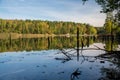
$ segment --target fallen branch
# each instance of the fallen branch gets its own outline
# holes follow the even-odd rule
[[[69,59],[71,59],[71,57],[66,54],[68,53],[63,50],[60,51]]]

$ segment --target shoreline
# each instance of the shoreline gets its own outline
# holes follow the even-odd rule
[[[36,38],[49,37],[70,37],[77,36],[77,34],[68,34],[70,33],[64,34],[32,34],[28,33],[30,34],[26,34],[12,33],[0,33],[0,39],[12,39],[25,38]],[[96,35],[88,35],[84,34],[86,35],[79,35],[82,36],[98,36]]]

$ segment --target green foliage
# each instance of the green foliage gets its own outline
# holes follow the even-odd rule
[[[115,13],[113,14],[112,14],[111,19],[106,21],[105,24],[105,29],[107,33],[113,33],[111,34],[115,33],[113,34],[117,33],[115,34],[120,34],[120,32],[117,31],[117,27],[120,27],[120,0],[95,0],[96,2],[96,4],[97,2],[99,6],[100,5],[102,9],[100,12],[108,14],[109,13]],[[89,1],[87,0],[81,0],[84,2]]]
[[[105,30],[104,27],[96,27],[97,33],[98,35],[102,35],[105,34]]]
[[[30,34],[28,33],[33,34],[68,34],[66,33],[72,34],[76,34],[77,30],[77,27],[80,27],[80,34],[84,34],[88,33],[85,31],[89,31],[90,34],[96,34],[96,31],[94,27],[91,28],[93,29],[89,28],[91,26],[88,26],[85,24],[76,23],[72,22],[58,22],[54,21],[53,22],[51,21],[32,20],[4,20],[0,19],[0,33],[15,33],[26,34]]]
[[[87,32],[87,34],[93,35],[97,34],[97,31],[94,27],[87,24],[86,26],[88,27]]]
[[[111,31],[112,35],[113,33],[117,33],[116,32],[117,27],[120,27],[120,0],[95,0],[100,6],[101,4],[102,10],[101,12],[106,13],[115,13],[113,14],[112,15],[112,19],[107,21],[106,26],[106,30],[109,34]]]
[[[107,20],[105,24],[105,27],[106,33],[111,33],[112,29],[112,21],[111,20]]]
[[[101,4],[102,10],[102,12],[106,13],[109,12],[113,12],[115,10],[119,9],[120,5],[119,7],[120,3],[120,1],[118,0],[95,0],[100,6]]]
[[[107,15],[107,16],[104,27],[105,27],[105,30],[107,34],[116,34],[117,28],[118,27],[119,27],[117,22],[114,21],[113,14],[112,12],[108,12]]]
[[[112,51],[110,50],[116,51],[117,47],[118,49],[118,45],[117,41],[112,41],[112,40],[108,38],[105,43],[106,47],[105,45],[105,49],[108,51]]]

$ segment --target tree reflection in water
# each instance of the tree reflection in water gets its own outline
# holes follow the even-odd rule
[[[100,46],[93,46],[96,48],[93,48],[89,49],[90,44],[96,45],[92,43],[99,43],[102,41],[98,41],[102,39],[100,39],[95,41],[92,37],[78,36],[76,37],[78,38],[74,37],[67,38],[65,37],[55,37],[53,38],[51,37],[35,39],[18,39],[2,40],[1,38],[0,43],[0,52],[9,51],[20,51],[27,50],[25,51],[36,50],[41,50],[56,49],[58,50],[59,48],[60,52],[58,53],[65,55],[61,57],[63,58],[55,58],[56,60],[60,60],[61,62],[65,64],[66,62],[70,63],[72,62],[71,60],[75,59],[77,63],[80,63],[80,65],[74,67],[74,71],[70,72],[69,76],[70,78],[70,80],[74,80],[79,79],[81,78],[83,74],[85,74],[80,67],[85,64],[87,64],[85,62],[89,63],[89,62],[93,63],[93,62],[97,61],[98,58],[102,58],[103,62],[100,63],[105,64],[104,61],[105,60],[114,64],[114,67],[107,67],[109,68],[103,67],[101,69],[101,73],[99,73],[104,75],[98,80],[118,80],[120,79],[119,74],[120,76],[120,51],[116,51],[119,47],[118,45],[119,43],[115,41],[113,41],[117,39],[115,39],[112,41],[108,38],[107,40],[107,38],[102,42],[103,44],[105,47],[101,49]],[[106,54],[98,56],[96,60],[94,60],[87,62],[90,58],[88,55],[88,57],[84,55],[84,50],[101,50],[106,51]],[[89,68],[93,69],[95,68],[90,66]],[[65,72],[64,70],[63,74]],[[80,69],[81,71],[78,70]],[[81,73],[82,71],[82,75]]]
[[[85,58],[84,55],[82,54],[82,51],[84,46],[84,42],[83,42],[84,40],[83,40],[84,38],[82,37],[81,40],[79,40],[79,28],[77,29],[77,43],[76,44],[77,44],[77,48],[76,49],[71,49],[71,50],[67,51],[68,50],[60,49],[61,53],[63,53],[66,56],[66,58],[56,58],[56,60],[64,60],[62,61],[63,63],[73,59],[71,58],[72,56],[76,56],[74,54],[77,53],[77,61],[79,61],[80,53],[81,53],[81,57],[83,57],[83,60],[81,61],[81,65],[85,61]],[[76,78],[79,79],[79,76],[81,75],[81,71],[79,71],[79,68],[76,69],[73,73],[71,73],[70,80],[75,80]],[[81,41],[81,49],[80,49],[80,43],[79,43]],[[79,50],[81,50],[81,52]],[[73,51],[75,51],[74,53]],[[88,39],[88,40],[90,40]],[[88,41],[89,42],[89,41]],[[89,45],[88,46],[89,46]]]
[[[106,42],[105,40],[105,49],[102,49],[98,46],[94,45],[97,49],[94,50],[101,50],[106,51],[106,54],[100,55],[97,57],[94,58],[103,58],[104,62],[107,58],[109,60],[106,60],[114,64],[114,66],[115,66],[117,67],[112,67],[106,68],[102,67],[101,70],[101,74],[103,74],[103,76],[97,80],[119,80],[120,78],[120,51],[116,51],[118,47],[117,43],[114,41],[107,40]],[[76,49],[66,50],[68,49],[64,50],[66,49],[61,49],[61,53],[62,53],[68,58],[63,59],[65,58],[61,59],[65,61],[63,62],[66,62],[70,60],[72,60],[72,56],[76,56],[74,55],[76,52],[77,61],[79,61],[79,57],[84,57],[83,58],[83,60],[81,60],[81,64],[85,61],[89,59],[85,59],[88,57],[85,57],[82,53],[83,50],[85,50],[84,47],[84,38],[79,39],[78,35],[77,37],[77,47]],[[73,73],[71,73],[70,79],[73,80],[79,79],[80,74],[81,76],[81,70],[80,72],[78,67]],[[80,47],[79,45],[81,41],[81,45]],[[81,50],[81,52],[79,51]],[[81,46],[81,49],[80,48]],[[81,56],[80,55],[81,53]]]
[[[99,79],[97,80],[120,80],[120,68],[116,67],[114,68],[102,68],[101,71],[102,74],[106,76],[102,77]]]
[[[103,55],[97,56],[99,57],[110,62],[114,64],[114,67],[110,67],[106,68],[102,67],[104,68],[101,68],[101,74],[105,75],[103,76],[105,77],[101,77],[101,78],[97,80],[120,80],[120,51],[115,51],[117,47],[115,45],[112,41],[112,44],[110,40],[109,39],[106,45],[106,54],[101,54]],[[107,48],[109,43],[110,41],[110,45],[108,46],[112,45],[114,45],[109,48]]]
[[[79,79],[79,75],[81,75],[81,70],[80,72],[78,67],[71,75],[71,80],[75,80],[75,78]]]
[[[119,49],[118,45],[118,41],[117,41],[114,39],[110,37],[108,37],[105,41],[105,48],[106,54],[99,55],[98,57],[99,57],[110,62],[114,64],[114,67],[104,68],[105,67],[101,68],[101,74],[105,75],[104,76],[97,80],[120,80],[120,51],[118,51],[118,47]]]

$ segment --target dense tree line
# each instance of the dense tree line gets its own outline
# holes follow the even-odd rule
[[[80,30],[80,34],[95,34],[97,33],[96,29],[92,26],[88,24],[84,24],[71,22],[64,22],[60,21],[62,22],[53,21],[49,21],[33,20],[6,20],[0,19],[0,33],[15,33],[26,34],[30,33],[35,34],[68,34],[66,33],[72,34],[76,34],[77,30],[77,28],[78,26]]]

